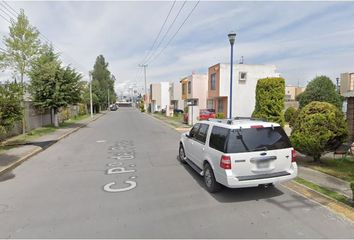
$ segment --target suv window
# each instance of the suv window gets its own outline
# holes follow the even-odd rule
[[[211,136],[210,134],[209,146],[212,148],[222,152],[225,152],[225,146],[226,140],[229,134],[229,131],[231,130],[222,127],[214,126],[212,129]]]
[[[201,124],[201,125],[197,134],[196,137],[197,140],[203,143],[207,142],[206,141],[207,134],[209,126],[208,124]]]
[[[235,129],[230,131],[230,133],[227,145],[227,153],[236,153],[254,151],[260,151],[290,148],[291,144],[289,139],[284,131],[281,127],[276,127],[272,128],[268,127],[266,128],[261,128],[239,129]]]
[[[196,123],[190,131],[189,135],[191,138],[195,138],[198,132],[200,125],[198,122],[197,125]]]

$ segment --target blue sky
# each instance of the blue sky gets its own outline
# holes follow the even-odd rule
[[[235,60],[238,61],[243,55],[246,64],[274,64],[288,84],[295,85],[299,83],[303,86],[317,75],[328,75],[334,80],[342,72],[354,71],[354,2],[239,2],[201,1],[189,19],[171,43],[160,56],[148,65],[148,82],[175,81],[194,72],[206,73],[209,66],[220,62],[229,63],[229,46],[227,35],[233,29],[237,34],[235,49]],[[130,2],[20,2],[8,2],[15,9],[23,8],[31,23],[35,26],[61,50],[64,62],[71,64],[86,74],[92,67],[97,55],[103,54],[110,64],[110,70],[117,78],[116,88],[119,93],[130,86],[141,91],[143,86],[142,70],[138,66],[148,52],[173,2],[169,1],[159,2],[140,1]],[[196,2],[188,1],[185,5],[170,32],[166,40],[176,31]],[[183,2],[176,2],[166,26],[169,26]],[[0,18],[0,35],[7,34],[8,24]]]

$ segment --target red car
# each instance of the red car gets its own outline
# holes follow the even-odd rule
[[[210,118],[215,118],[216,116],[215,111],[210,109],[201,109],[200,111],[199,118],[197,119],[202,120],[208,120]]]

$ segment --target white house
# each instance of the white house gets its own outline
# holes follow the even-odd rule
[[[158,83],[154,83],[150,84],[150,94],[151,108],[151,112],[160,111],[163,109],[167,110],[165,109],[170,106],[170,101],[169,82],[162,82]]]

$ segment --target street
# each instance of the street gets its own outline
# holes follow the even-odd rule
[[[354,234],[354,224],[318,204],[311,201],[280,185],[270,189],[253,188],[243,189],[226,189],[216,194],[211,194],[206,191],[201,177],[187,165],[180,164],[177,158],[180,133],[156,120],[132,108],[121,108],[117,111],[109,113],[25,162],[10,173],[0,178],[0,238],[352,238]]]

